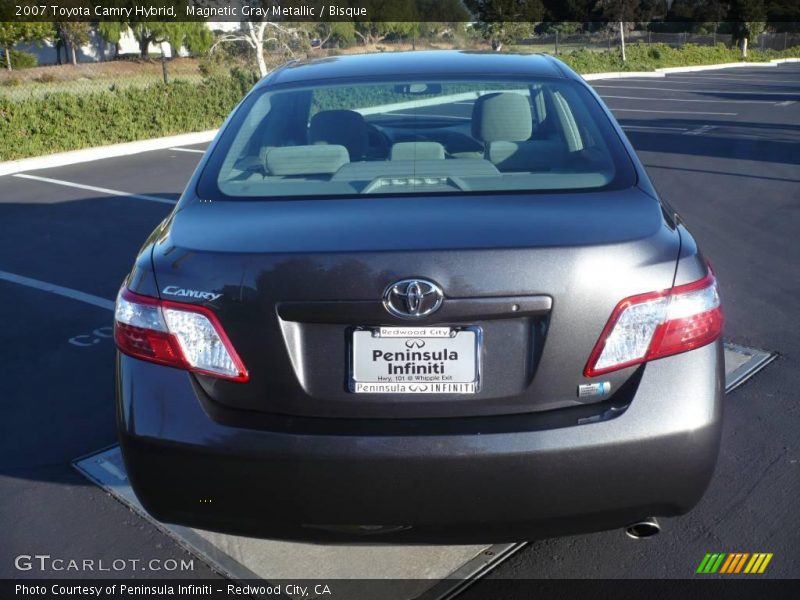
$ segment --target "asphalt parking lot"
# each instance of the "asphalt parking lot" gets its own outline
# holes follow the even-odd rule
[[[677,208],[717,270],[726,314],[726,341],[777,352],[778,361],[727,397],[725,429],[717,473],[702,503],[685,518],[664,520],[664,533],[652,540],[632,541],[620,531],[533,542],[498,567],[488,578],[690,578],[706,552],[774,552],[766,577],[800,578],[800,515],[796,509],[800,490],[800,437],[799,368],[800,226],[800,63],[770,68],[757,67],[591,82],[621,122],[664,199]],[[13,567],[15,555],[39,553],[70,558],[191,559],[174,541],[77,474],[69,465],[74,458],[114,443],[113,364],[110,305],[143,239],[169,212],[200,157],[203,147],[196,145],[0,177],[0,321],[4,329],[3,376],[0,380],[0,526],[5,543],[0,545],[0,577],[25,577]],[[169,576],[214,577],[214,573],[196,559],[192,571],[169,572]],[[478,582],[464,593],[463,598],[487,598],[487,583]],[[163,571],[144,574],[122,569],[103,576],[164,576]]]

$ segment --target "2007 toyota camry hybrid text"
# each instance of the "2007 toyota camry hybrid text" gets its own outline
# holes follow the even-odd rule
[[[658,196],[618,124],[592,89],[566,65],[548,56],[452,52],[420,52],[340,57],[288,64],[265,77],[235,109],[204,156],[174,211],[147,239],[118,295],[115,316],[118,428],[130,482],[146,510],[161,521],[253,536],[319,541],[412,542],[502,542],[620,527],[641,536],[658,529],[653,517],[684,514],[699,501],[713,473],[719,446],[723,391],[722,315],[715,276],[679,217]]]

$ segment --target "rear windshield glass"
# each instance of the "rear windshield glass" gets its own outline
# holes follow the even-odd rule
[[[590,190],[629,187],[636,181],[633,169],[624,147],[594,97],[575,82],[558,78],[524,81],[416,81],[360,84],[352,82],[302,88],[267,89],[250,95],[231,121],[204,170],[198,190],[203,197],[261,198],[284,197],[335,197],[374,194],[429,194]]]

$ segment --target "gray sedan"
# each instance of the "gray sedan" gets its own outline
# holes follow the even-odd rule
[[[605,105],[576,73],[549,56],[454,52],[422,52],[339,57],[287,64],[262,80],[233,112],[199,165],[174,211],[146,240],[118,296],[115,321],[118,423],[123,454],[133,488],[147,511],[162,521],[240,534],[289,539],[385,542],[501,542],[621,527],[638,537],[658,531],[654,517],[684,514],[698,502],[712,476],[720,438],[723,382],[722,313],[714,273],[675,211],[660,200],[627,139]]]

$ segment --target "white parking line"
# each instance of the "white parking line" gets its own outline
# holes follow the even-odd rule
[[[395,116],[425,117],[428,118],[441,118],[463,120],[471,120],[471,117],[465,117],[461,116],[440,114],[422,113],[406,113],[392,112],[388,112],[384,114]]]
[[[719,112],[710,112],[688,111],[653,110],[643,109],[630,109],[609,107],[612,112],[632,112],[647,113],[670,114],[681,114],[704,115],[731,116],[735,116],[739,113]]]
[[[685,132],[683,135],[691,135],[693,136],[702,135],[708,132],[717,128],[717,126],[709,125],[705,125],[698,128]]]
[[[684,89],[638,86],[614,85],[598,85],[596,84],[591,87],[600,88],[634,89],[681,92],[689,94],[725,94],[748,95],[760,95],[785,96],[800,97],[800,92],[782,92],[760,91],[743,91],[721,90],[702,90]]]
[[[175,151],[204,154],[206,150],[197,149],[185,148],[175,147],[171,147],[173,148],[169,148],[169,150]]]
[[[774,104],[774,101],[770,100],[726,100],[694,99],[653,98],[607,95],[601,94],[601,98],[632,100],[676,102],[712,103],[719,104],[717,103],[758,104]]]
[[[691,82],[694,80],[723,81],[729,81],[733,83],[740,84],[744,83],[749,84],[763,84],[767,86],[780,85],[797,85],[798,81],[789,79],[785,80],[763,79],[757,78],[735,77],[686,77],[668,77],[666,81],[675,81],[681,83]]]
[[[114,196],[127,197],[172,205],[176,204],[176,201],[154,196],[132,193],[71,182],[21,173],[11,175],[14,177],[28,179],[68,187],[97,192]]]
[[[194,145],[211,142],[217,133],[217,130],[206,131],[165,137],[82,149],[23,159],[0,162],[0,176],[28,172],[33,170],[46,169],[76,164],[81,164],[114,157],[132,156],[137,154],[181,146],[181,144]]]
[[[730,81],[737,84],[746,83],[784,84],[797,84],[797,80],[778,80],[764,79],[749,77],[738,77],[718,76],[720,77],[706,76],[674,75],[668,75],[665,79],[666,82],[672,82],[681,84],[686,83],[690,83],[696,81],[701,84],[705,80],[714,81]],[[648,83],[652,83],[652,78],[628,78],[627,81],[631,82]]]
[[[656,130],[673,131],[684,132],[688,131],[688,128],[676,127],[647,126],[629,125],[621,125],[622,129],[627,130],[627,129],[638,130]]]
[[[0,271],[0,280],[3,280],[54,294],[59,295],[76,300],[102,308],[113,311],[115,306],[113,301],[65,287],[12,273],[4,271]]]

